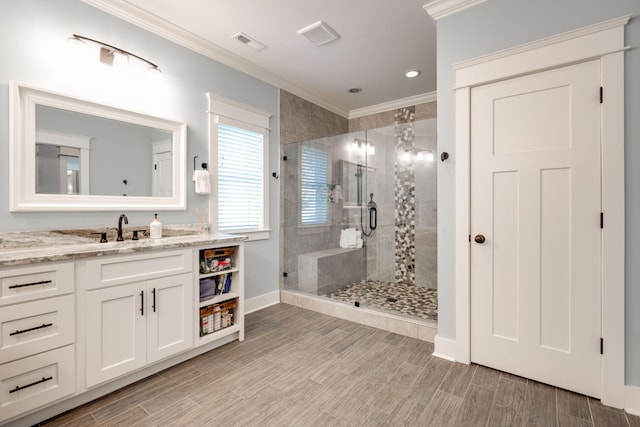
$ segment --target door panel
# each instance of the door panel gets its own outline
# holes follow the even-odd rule
[[[496,214],[494,224],[494,241],[502,242],[499,246],[495,246],[493,263],[503,266],[503,268],[495,270],[493,308],[493,335],[517,340],[519,335],[518,324],[518,287],[512,285],[518,281],[518,261],[517,257],[518,237],[517,226],[518,172],[501,172],[493,175],[494,201],[494,210]]]
[[[474,362],[593,396],[600,396],[600,235],[599,218],[601,210],[600,161],[600,106],[599,102],[600,68],[599,60],[476,87],[471,92],[471,234],[483,234],[486,239],[483,244],[471,242],[471,357]]]
[[[540,283],[541,313],[546,314],[540,318],[540,344],[549,348],[569,352],[571,348],[570,336],[571,328],[571,231],[571,172],[570,168],[541,170],[541,193],[540,202],[541,219],[540,223],[541,259],[540,270],[541,278]]]
[[[192,300],[193,278],[192,274],[188,273],[149,281],[147,287],[150,297],[146,308],[149,314],[147,335],[148,345],[148,362],[153,362],[167,357],[184,350],[191,348],[193,344],[193,319]]]
[[[146,318],[141,310],[143,303],[143,293],[146,289],[145,282],[135,283],[90,291],[86,293],[86,323],[87,327],[86,374],[87,388],[142,367],[146,364]]]

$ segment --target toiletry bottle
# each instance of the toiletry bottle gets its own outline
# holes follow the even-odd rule
[[[150,238],[153,239],[158,239],[162,237],[162,225],[160,221],[158,219],[157,213],[156,213],[153,220],[150,225]]]

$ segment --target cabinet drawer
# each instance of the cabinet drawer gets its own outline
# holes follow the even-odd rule
[[[3,363],[73,343],[75,335],[75,318],[74,295],[68,295],[59,297],[8,306],[0,309],[0,363]]]
[[[47,264],[21,268],[0,270],[0,306],[71,293],[74,291],[74,263],[65,263],[63,264]]]
[[[65,347],[47,352],[6,364],[0,366],[0,422],[72,394],[75,392],[75,355],[74,344]]]
[[[126,255],[105,259],[89,260],[86,264],[86,269],[88,280],[86,284],[86,289],[93,289],[101,287],[111,286],[189,272],[193,271],[193,256],[191,250],[180,250],[141,255]]]

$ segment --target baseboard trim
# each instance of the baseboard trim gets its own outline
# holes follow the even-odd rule
[[[640,387],[628,385],[624,388],[626,388],[625,411],[632,415],[636,415],[640,416]]]
[[[280,302],[280,291],[274,291],[266,294],[260,295],[256,297],[245,299],[245,308],[244,312],[247,314],[263,309],[276,304]]]
[[[434,342],[434,351],[433,356],[441,358],[447,360],[455,362],[456,360],[455,356],[456,352],[456,341],[436,335]]]

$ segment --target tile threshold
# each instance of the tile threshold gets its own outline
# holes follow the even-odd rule
[[[280,290],[280,296],[281,302],[357,323],[433,343],[437,332],[437,321],[426,319],[411,318],[362,307],[357,307],[323,297],[311,295],[289,290]]]

